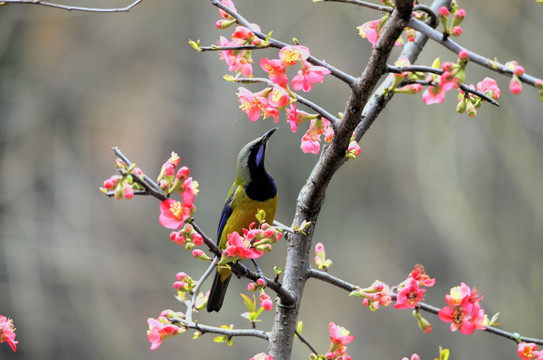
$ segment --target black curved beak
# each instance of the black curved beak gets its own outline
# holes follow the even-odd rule
[[[266,132],[261,138],[263,143],[266,143],[269,139],[273,133],[275,133],[278,129],[278,127],[275,127]]]

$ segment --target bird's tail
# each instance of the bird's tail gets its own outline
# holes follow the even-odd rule
[[[217,312],[221,309],[222,305],[227,289],[231,276],[229,276],[222,281],[219,272],[216,272],[212,286],[210,292],[207,305],[207,312],[217,311]]]

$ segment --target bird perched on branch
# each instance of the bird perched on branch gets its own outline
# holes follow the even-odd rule
[[[273,178],[266,170],[264,164],[267,143],[270,137],[278,128],[273,128],[260,137],[250,142],[241,149],[237,161],[237,174],[234,182],[227,196],[218,226],[217,241],[219,249],[224,250],[228,240],[227,235],[233,232],[242,233],[242,228],[248,228],[251,223],[255,221],[255,215],[260,208],[266,212],[266,221],[272,225],[277,207],[277,189]],[[208,312],[219,311],[222,305],[232,272],[228,266],[219,265],[211,289],[207,305]]]

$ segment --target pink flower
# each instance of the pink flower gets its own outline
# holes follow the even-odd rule
[[[239,72],[244,76],[249,78],[252,74],[252,60],[250,51],[240,50],[220,50],[219,55],[229,66],[229,71]],[[231,41],[222,36],[221,36],[219,40],[219,46],[224,47],[239,46],[244,43],[238,39]]]
[[[438,313],[439,317],[443,322],[450,323],[450,330],[453,332],[457,330],[460,330],[462,334],[467,335],[471,334],[475,331],[475,327],[473,323],[469,319],[469,314],[466,310],[461,307],[457,307],[453,308],[449,307],[443,307]]]
[[[269,93],[268,96],[269,102],[270,100],[270,105],[276,108],[283,108],[287,105],[288,105],[290,101],[290,97],[288,93],[283,87],[275,85],[273,88]]]
[[[274,59],[270,60],[266,58],[262,58],[260,61],[260,65],[263,70],[268,73],[268,77],[273,83],[278,85],[284,88],[288,83],[288,78],[286,74],[286,67],[281,59]]]
[[[182,231],[174,231],[170,233],[170,239],[175,243],[179,245],[181,245],[185,244],[185,237]]]
[[[408,277],[415,279],[421,286],[430,287],[434,285],[435,283],[435,278],[431,278],[427,275],[423,266],[419,264],[416,264],[413,271],[412,270]]]
[[[484,310],[480,308],[479,302],[482,298],[481,294],[475,289],[471,289],[465,284],[461,282],[461,285],[451,289],[450,294],[445,296],[445,300],[449,306],[443,307],[438,313],[439,318],[443,321],[450,324],[450,331],[460,330],[462,334],[468,335],[473,333],[477,329],[484,330],[484,321],[485,319]]]
[[[395,303],[394,308],[399,309],[403,309],[407,308],[414,309],[417,304],[421,301],[424,294],[425,294],[426,290],[419,287],[419,283],[413,278],[409,278],[404,282],[404,286],[399,289],[397,296],[396,305]]]
[[[279,119],[279,113],[290,101],[290,97],[287,91],[283,87],[275,85],[273,89],[269,90],[267,98],[258,98],[260,109],[264,118],[273,117],[275,122],[277,123]]]
[[[280,49],[279,56],[283,62],[285,66],[290,66],[295,65],[299,61],[307,59],[311,53],[307,47],[300,45],[288,45]]]
[[[353,341],[355,337],[351,335],[349,335],[349,331],[342,327],[336,325],[335,323],[331,322],[329,325],[330,338],[332,342],[330,347],[326,355],[326,359],[351,359],[346,353],[346,347],[345,345]]]
[[[380,281],[376,280],[368,289],[359,289],[359,295],[363,297],[363,305],[369,307],[373,311],[379,308],[380,305],[386,306],[390,306],[392,300],[389,294],[390,289],[388,285]]]
[[[307,132],[302,138],[301,148],[304,153],[311,153],[316,154],[319,152],[320,148],[320,142],[315,138],[311,136],[310,135],[309,137]]]
[[[163,321],[161,321],[151,318],[148,319],[149,329],[146,336],[151,343],[151,350],[157,349],[165,338],[175,335],[179,332],[179,328],[176,326],[169,323],[167,319],[163,318],[158,318]]]
[[[377,19],[377,20],[370,21],[365,23],[358,27],[357,28],[359,31],[359,35],[363,38],[367,39],[372,45],[372,47],[375,47],[377,42],[379,38],[379,34],[378,31],[381,23],[381,19]]]
[[[520,358],[520,359],[525,360],[531,360],[533,359],[535,354],[534,353],[537,349],[537,345],[534,343],[528,343],[522,342],[518,344],[517,351]]]
[[[16,345],[19,342],[15,340],[16,335],[15,333],[15,329],[13,325],[13,320],[9,319],[2,315],[0,315],[0,343],[5,342],[11,347],[14,352],[16,351]]]
[[[235,9],[234,3],[230,0],[222,0],[221,3],[231,10],[235,12],[237,12],[236,7]],[[230,15],[223,10],[221,9],[219,9],[220,16],[225,19],[230,19],[232,18],[231,15]]]
[[[409,94],[411,95],[419,93],[421,90],[422,92],[422,85],[417,83],[413,84],[410,84],[403,86],[399,88],[394,89],[394,92],[397,93]]]
[[[516,95],[520,94],[522,90],[522,86],[520,81],[518,77],[515,75],[512,76],[509,86],[510,92],[515,95]]]
[[[347,151],[347,156],[352,159],[357,157],[361,152],[361,149],[357,141],[353,138],[349,144]]]
[[[191,235],[192,243],[193,241],[194,245],[199,246],[203,245],[204,241],[202,235],[195,231],[193,231]]]
[[[230,262],[241,259],[255,259],[260,257],[264,252],[252,248],[250,243],[242,238],[239,233],[235,232],[227,235],[228,238],[227,247],[223,252],[221,262]]]
[[[418,354],[414,353],[414,355],[413,353],[410,359],[406,358],[408,357],[403,357],[402,360],[416,360],[420,360],[420,356]]]
[[[492,98],[496,101],[501,95],[501,91],[498,86],[496,81],[493,79],[489,77],[485,77],[483,80],[477,83],[476,87],[479,92],[483,93]]]
[[[322,83],[324,79],[324,76],[331,73],[331,71],[324,67],[320,66],[315,66],[304,60],[302,60],[302,69],[298,71],[298,74],[291,80],[291,85],[294,90],[302,90],[302,88],[304,92],[309,92],[312,88],[314,83]]]
[[[182,203],[183,201],[184,206],[189,207],[187,206],[192,206],[194,201],[195,196],[198,194],[198,182],[193,180],[192,177],[188,177],[190,178],[185,179],[180,189],[181,191]]]
[[[330,338],[334,344],[338,344],[345,345],[353,341],[355,337],[356,336],[349,335],[349,331],[348,331],[344,328],[336,325],[335,323],[331,322],[329,325]]]
[[[386,17],[379,19],[370,21],[363,24],[357,27],[359,31],[359,35],[363,38],[368,40],[372,44],[372,48],[375,47],[379,38],[387,18]],[[401,37],[395,42],[395,46],[401,46],[402,44]]]
[[[252,42],[252,41],[255,36],[253,32],[248,28],[244,26],[237,26],[233,34],[232,35],[232,40],[236,39],[243,40],[248,42]],[[260,29],[257,24],[252,24],[258,29],[256,30],[260,31]]]
[[[272,355],[268,355],[262,352],[262,353],[257,354],[250,359],[251,360],[273,360],[273,356]]]
[[[423,102],[428,105],[434,104],[437,103],[441,103],[444,101],[445,97],[445,92],[442,87],[438,86],[431,86],[431,85],[427,87],[427,88],[423,93]]]
[[[160,211],[159,220],[160,224],[165,227],[171,229],[177,229],[181,227],[184,223],[191,215],[193,207],[193,204],[187,205],[181,203],[181,202],[171,199],[167,199],[162,202],[159,207]]]
[[[293,103],[286,109],[287,117],[288,117],[287,121],[289,122],[292,132],[294,133],[296,132],[298,127],[301,123],[315,117],[303,111],[297,109],[296,105]]]
[[[329,120],[322,118],[320,119],[318,118],[311,121],[310,127],[307,131],[302,138],[301,148],[304,153],[312,153],[317,154],[320,149],[320,140],[322,134],[325,134],[325,140],[328,141],[332,138],[333,134],[333,130]]]
[[[262,307],[263,307],[265,311],[271,311],[273,307],[273,303],[270,297],[270,296],[265,293],[262,293],[259,298],[260,303]]]
[[[240,107],[248,116],[250,121],[255,121],[259,119],[261,112],[262,103],[261,103],[263,91],[257,93],[253,93],[247,89],[243,87],[238,87],[238,98],[241,103]],[[271,90],[268,87],[267,91]]]

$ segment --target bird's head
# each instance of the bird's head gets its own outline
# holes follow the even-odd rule
[[[267,142],[271,136],[278,128],[272,128],[259,138],[255,139],[244,146],[239,153],[237,163],[237,174],[238,180],[250,180],[251,175],[259,171],[265,171],[264,162]]]

